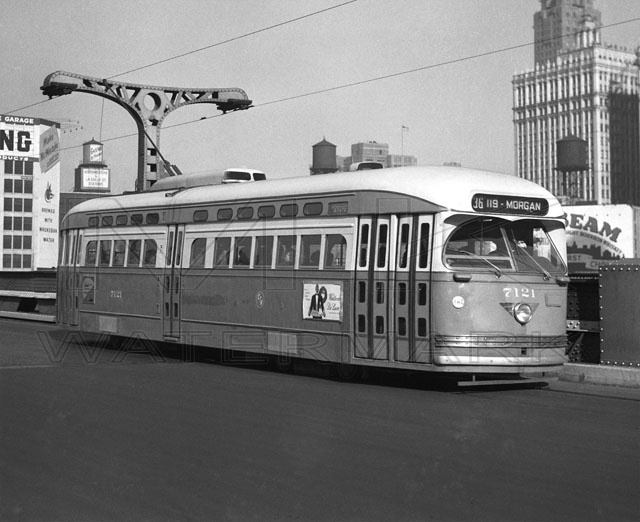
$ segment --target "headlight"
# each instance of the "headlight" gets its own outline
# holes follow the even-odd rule
[[[524,325],[530,321],[532,317],[533,313],[531,306],[525,303],[520,303],[515,305],[513,309],[513,314],[515,318],[519,323]]]

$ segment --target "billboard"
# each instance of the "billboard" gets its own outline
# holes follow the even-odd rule
[[[583,206],[563,206],[567,216],[567,249],[569,269],[569,273],[593,272],[597,273],[601,264],[617,259],[636,257],[639,253],[638,245],[640,208],[628,205],[587,205]]]
[[[0,115],[0,166],[3,182],[0,188],[3,192],[3,203],[0,209],[0,220],[2,239],[2,260],[0,271],[26,271],[42,269],[54,269],[57,263],[59,222],[60,162],[59,124],[42,119],[10,115]]]

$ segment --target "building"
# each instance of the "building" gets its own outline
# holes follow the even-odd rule
[[[2,271],[32,271],[44,269],[55,269],[57,264],[60,178],[59,135],[59,124],[41,119],[0,114],[0,162],[3,179],[3,203],[1,211],[2,239]]]
[[[576,42],[572,35],[581,30],[584,20],[589,19],[595,24],[596,28],[601,27],[601,14],[598,10],[594,9],[593,0],[541,0],[541,10],[534,14],[534,55],[536,64],[544,65],[548,61],[554,61],[559,54],[576,48]]]
[[[386,159],[386,163],[387,167],[391,168],[392,167],[413,166],[417,166],[417,159],[415,156],[407,155],[399,155],[389,154]]]
[[[640,205],[640,87],[640,47],[635,53],[626,49],[600,43],[599,13],[595,11],[580,19],[579,30],[571,43],[563,39],[564,46],[555,49],[556,56],[542,63],[537,61],[534,69],[515,75],[513,79],[513,107],[516,171],[519,176],[542,185],[560,198],[567,198],[580,203]],[[587,141],[588,170],[574,175],[581,178],[578,182],[568,183],[566,192],[563,174],[556,171],[557,141],[573,136]],[[547,10],[546,21],[555,16],[567,17],[569,12],[576,13],[569,20],[578,19],[578,13],[593,9],[590,1],[550,1],[542,1],[543,11],[535,16],[536,24],[542,25],[543,15]],[[597,23],[592,18],[595,12],[598,17]]]
[[[381,164],[385,167],[415,166],[418,162],[416,156],[406,155],[389,154],[389,145],[385,143],[379,143],[375,141],[363,142],[356,143],[351,145],[351,156],[340,156],[336,154],[336,146],[324,139],[312,146],[313,154],[313,160],[310,170],[311,175],[331,173],[334,172],[349,172],[354,164],[365,162],[376,162]]]
[[[351,163],[358,163],[368,161],[372,161],[382,163],[384,167],[387,167],[387,157],[389,154],[389,145],[385,143],[379,143],[375,141],[371,141],[367,142],[360,142],[351,145]]]

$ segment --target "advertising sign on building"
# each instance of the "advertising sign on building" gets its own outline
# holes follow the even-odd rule
[[[108,192],[110,189],[110,169],[105,167],[94,167],[80,166],[80,180],[79,191],[104,191]]]
[[[1,186],[3,203],[0,209],[0,224],[2,261],[0,271],[26,271],[42,269],[55,269],[57,263],[58,243],[60,168],[58,124],[46,120],[10,115],[0,115],[0,166],[3,182]]]
[[[567,215],[567,249],[569,269],[569,273],[598,272],[600,264],[606,263],[616,259],[635,257],[639,254],[640,214],[640,208],[628,205],[588,205],[584,206],[567,206],[563,207]]]

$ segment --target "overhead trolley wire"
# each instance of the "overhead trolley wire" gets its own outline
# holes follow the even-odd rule
[[[359,0],[348,0],[348,1],[320,10],[313,12],[275,24],[209,45],[154,62],[123,72],[108,77],[105,79],[112,79],[134,72],[160,64],[164,63],[209,49],[229,43],[296,22],[343,7],[356,2]],[[50,98],[41,101],[5,112],[4,114],[10,114],[32,107],[46,103],[54,98]]]
[[[436,68],[463,62],[484,57],[503,53],[534,45],[538,42],[528,42],[494,50],[458,58],[397,72],[318,90],[290,96],[254,105],[251,108],[258,108],[294,100],[349,88],[370,83]],[[199,122],[204,120],[208,120],[231,114],[229,113],[222,113],[209,116],[205,116],[192,120],[165,126],[163,129],[175,128]],[[600,29],[607,28],[640,21],[640,17],[630,19],[601,26]],[[555,37],[537,41],[540,42],[548,42],[577,35],[581,31],[578,31]],[[106,139],[102,141],[112,141],[123,138],[137,136],[137,132]],[[66,148],[61,150],[66,150],[79,147],[80,145]]]

